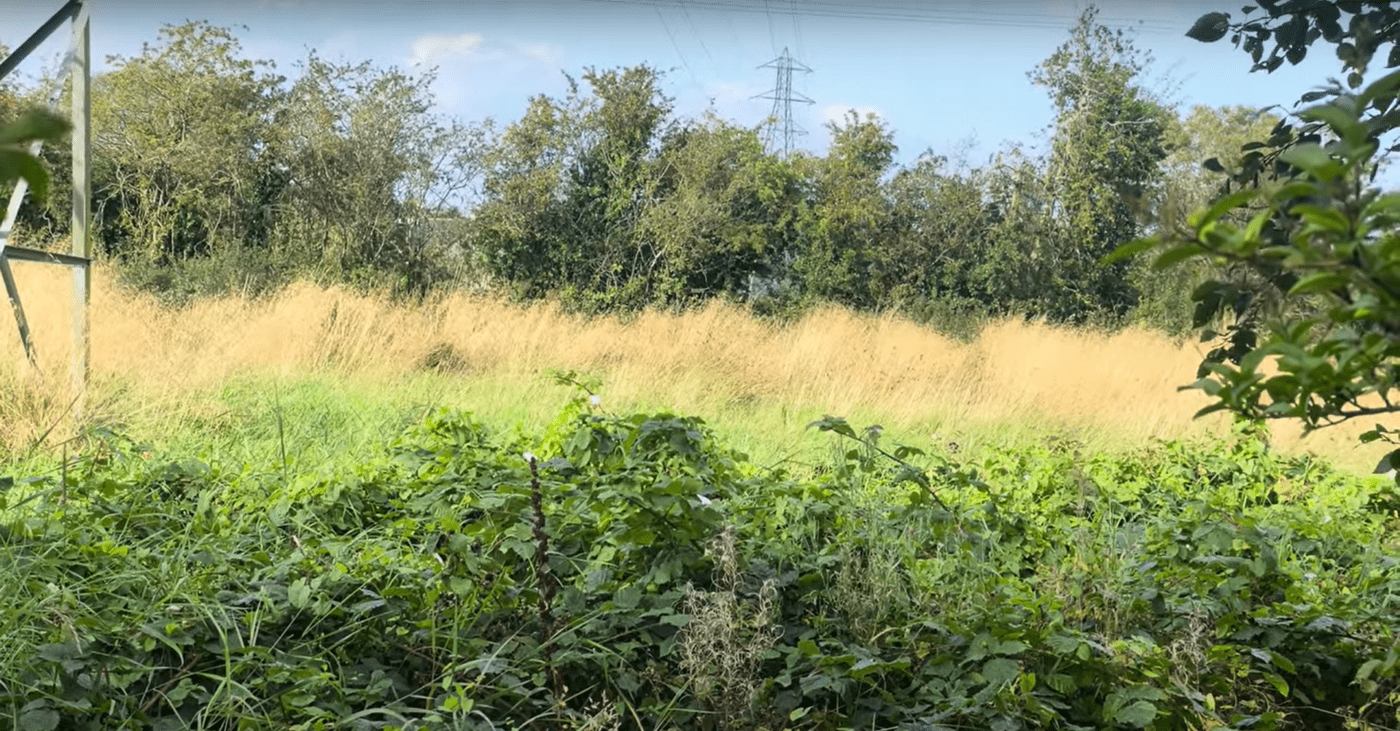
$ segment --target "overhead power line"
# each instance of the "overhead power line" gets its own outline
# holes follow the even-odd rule
[[[699,81],[676,41],[675,38],[660,11],[660,7],[655,7],[657,15],[661,22],[672,44],[684,67],[690,75],[696,87],[703,91],[703,87]]]
[[[968,25],[1017,28],[1065,29],[1077,22],[1078,16],[1057,15],[1029,10],[1023,12],[1009,13],[986,10],[958,10],[932,4],[919,5],[884,3],[847,4],[814,0],[805,0],[788,11],[800,16],[893,21],[902,23],[915,22],[939,25]],[[768,14],[772,9],[766,2],[761,6],[733,0],[685,0],[687,7],[732,13]],[[1183,31],[1173,23],[1099,15],[1098,22],[1105,25],[1127,27],[1150,33],[1179,34]],[[590,3],[623,5],[675,7],[677,3],[671,0],[582,0]]]
[[[684,0],[679,0],[679,4],[684,12],[686,20],[691,29],[692,33],[696,38],[710,63],[712,68],[717,68],[713,57],[693,21],[687,8]]]

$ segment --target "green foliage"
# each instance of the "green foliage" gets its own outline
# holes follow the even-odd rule
[[[1300,95],[1298,105],[1353,95],[1363,85],[1365,73],[1381,45],[1392,44],[1385,68],[1400,66],[1400,44],[1400,11],[1383,2],[1358,2],[1350,0],[1318,0],[1308,3],[1271,1],[1244,7],[1244,21],[1229,24],[1230,13],[1212,12],[1201,18],[1187,35],[1203,42],[1215,42],[1229,33],[1232,44],[1248,53],[1253,63],[1252,70],[1272,73],[1286,62],[1294,66],[1302,61],[1318,38],[1333,45],[1346,77],[1345,85],[1332,78],[1327,85]],[[1280,156],[1296,145],[1322,142],[1329,129],[1325,119],[1299,119],[1295,123],[1283,119],[1266,135],[1262,135],[1241,149],[1245,154],[1238,169],[1230,169],[1232,183],[1258,186],[1262,179],[1289,178],[1293,167]],[[1357,109],[1357,116],[1374,130],[1385,132],[1396,128],[1396,101],[1392,95],[1379,94]],[[1220,159],[1206,159],[1205,166],[1223,171]],[[1206,26],[1212,29],[1208,34],[1198,30]],[[1393,144],[1388,153],[1400,148]],[[1272,48],[1264,54],[1271,40]]]
[[[387,289],[402,295],[417,294],[473,268],[452,250],[460,242],[461,216],[449,206],[479,172],[485,128],[440,120],[431,112],[431,74],[413,75],[363,64],[331,64],[310,53],[292,83],[274,72],[271,62],[247,58],[231,30],[196,22],[162,28],[159,39],[131,57],[113,57],[112,70],[93,76],[93,200],[101,252],[113,258],[125,280],[177,302],[193,296],[237,291],[257,295],[300,277]],[[21,211],[22,226],[40,239],[64,236],[67,220],[32,208]],[[37,89],[19,91],[0,92],[0,119],[10,119],[9,100],[48,96]],[[48,203],[69,196],[67,173],[59,172]],[[43,156],[56,171],[66,167],[68,152],[50,148]]]
[[[1198,104],[1168,134],[1167,145],[1170,151],[1163,163],[1162,177],[1152,194],[1150,230],[1165,232],[1183,230],[1190,214],[1209,204],[1229,181],[1227,173],[1242,171],[1246,159],[1252,155],[1251,143],[1269,136],[1270,131],[1281,119],[1276,115],[1243,107],[1213,108]],[[1145,259],[1134,262],[1131,271],[1132,282],[1141,295],[1133,316],[1138,321],[1174,335],[1184,335],[1192,331],[1192,312],[1195,306],[1190,295],[1198,286],[1215,277],[1224,277],[1245,287],[1251,280],[1247,271],[1238,266],[1214,267],[1207,261],[1196,259],[1168,269],[1153,269]],[[1221,169],[1215,170],[1202,166],[1201,159],[1215,159]],[[1279,183],[1261,179],[1260,186],[1277,188]]]
[[[1283,121],[1275,127],[1272,140],[1244,145],[1243,170],[1232,176],[1237,183],[1258,182],[1267,157],[1260,150],[1272,145],[1275,184],[1265,189],[1251,187],[1219,198],[1192,218],[1190,234],[1164,233],[1121,248],[1111,259],[1170,243],[1154,262],[1158,269],[1201,258],[1234,265],[1252,277],[1243,281],[1213,278],[1196,287],[1193,326],[1203,328],[1224,320],[1224,342],[1206,357],[1192,386],[1215,398],[1201,413],[1227,410],[1252,421],[1274,418],[1298,419],[1310,430],[1355,418],[1394,413],[1390,392],[1395,388],[1400,281],[1395,281],[1397,208],[1393,196],[1367,186],[1378,168],[1379,139],[1396,126],[1392,116],[1377,112],[1395,107],[1400,71],[1384,77],[1357,92],[1338,90],[1332,102],[1307,109],[1296,115],[1310,132],[1297,138]],[[1325,29],[1335,21],[1335,7],[1324,3],[1315,20]],[[1379,424],[1365,440],[1392,436]],[[1350,32],[1366,36],[1365,17]],[[1365,60],[1347,56],[1342,59],[1363,69]],[[1206,167],[1225,169],[1213,158]],[[1308,24],[1303,14],[1294,23]],[[1205,340],[1216,334],[1207,328]]]
[[[258,210],[248,206],[247,191],[255,187],[269,160],[253,152],[265,137],[274,102],[273,93],[284,79],[272,73],[270,63],[243,59],[239,42],[228,30],[194,22],[183,26],[162,28],[159,45],[144,44],[138,57],[113,59],[114,71],[93,78],[93,156],[94,200],[106,224],[97,230],[105,250],[151,266],[203,255],[254,239]]]
[[[268,164],[261,173],[259,210],[265,213],[265,257],[321,280],[384,288],[399,294],[421,294],[452,276],[446,263],[445,242],[433,232],[448,215],[448,199],[465,189],[480,167],[487,130],[435,118],[430,88],[434,74],[411,75],[394,68],[379,68],[369,63],[330,63],[312,52],[300,65],[297,79],[279,100],[273,124],[267,131]]]
[[[1362,76],[1379,48],[1400,38],[1400,11],[1386,3],[1351,0],[1321,0],[1314,2],[1281,2],[1277,0],[1261,0],[1257,6],[1247,6],[1242,10],[1246,19],[1238,23],[1230,23],[1231,13],[1212,12],[1200,17],[1186,35],[1201,42],[1215,42],[1230,34],[1232,44],[1249,54],[1254,64],[1253,70],[1276,71],[1286,61],[1294,66],[1301,62],[1314,42],[1320,38],[1337,46],[1336,54],[1348,76],[1348,86],[1353,89],[1360,88]],[[1392,49],[1385,64],[1388,69],[1400,65],[1400,51]],[[1265,59],[1265,46],[1271,39],[1274,45]],[[1343,12],[1351,17],[1343,26]],[[1303,101],[1320,99],[1321,95]]]
[[[476,240],[493,274],[530,298],[561,291],[571,303],[589,309],[608,309],[619,304],[635,306],[650,300],[650,276],[662,255],[637,237],[638,224],[653,201],[659,167],[653,162],[654,146],[671,109],[671,101],[660,93],[660,73],[644,65],[616,71],[589,70],[584,75],[592,94],[586,98],[571,78],[568,97],[561,103],[544,96],[534,97],[525,117],[511,125],[487,158],[485,200],[474,213]]]
[[[900,262],[887,260],[881,245],[889,236],[890,209],[881,182],[891,170],[897,147],[893,141],[893,132],[873,114],[862,118],[851,109],[842,123],[827,123],[833,140],[826,158],[813,161],[813,187],[810,203],[801,209],[795,260],[791,266],[804,294],[862,309],[869,309],[885,298],[876,269],[900,266]]]
[[[1127,264],[1102,265],[1100,258],[1123,242],[1136,239],[1146,212],[1146,202],[1161,173],[1160,163],[1166,157],[1165,136],[1175,116],[1143,88],[1137,80],[1150,60],[1135,50],[1122,31],[1113,31],[1095,22],[1096,10],[1085,11],[1069,40],[1029,75],[1033,82],[1048,89],[1058,113],[1046,175],[1054,205],[1052,244],[1038,249],[1032,264],[1046,281],[1041,287],[1040,308],[1054,320],[1083,321],[1095,312],[1122,317],[1136,302],[1138,296],[1126,274]]]
[[[1302,172],[1243,227],[1220,221],[1222,214],[1255,196],[1231,196],[1197,219],[1199,250],[1178,247],[1177,251],[1214,255],[1243,262],[1271,277],[1287,300],[1310,299],[1316,303],[1305,316],[1268,320],[1268,337],[1256,347],[1240,348],[1246,354],[1202,366],[1213,378],[1203,378],[1196,386],[1220,398],[1219,405],[1256,419],[1274,417],[1299,418],[1311,429],[1356,417],[1390,412],[1389,393],[1395,386],[1391,363],[1399,355],[1395,336],[1400,306],[1392,271],[1397,260],[1393,227],[1400,211],[1393,196],[1362,188],[1358,181],[1370,165],[1376,148],[1353,111],[1360,100],[1348,105],[1340,102],[1302,113],[1305,118],[1327,118],[1339,139],[1326,149],[1316,145],[1296,146],[1282,157]],[[1230,291],[1213,282],[1199,290],[1198,299],[1210,309],[1222,306]],[[1233,332],[1233,343],[1251,343],[1256,336],[1248,321]],[[1256,372],[1266,358],[1275,358],[1280,374],[1270,378]],[[1282,221],[1292,225],[1282,231],[1275,227]],[[1379,403],[1361,403],[1374,395]]]
[[[1031,75],[1050,91],[1058,112],[1052,155],[1040,160],[1009,149],[981,169],[928,153],[906,167],[894,164],[895,136],[884,119],[854,116],[832,123],[832,146],[822,154],[781,157],[765,151],[758,130],[715,117],[677,118],[661,72],[646,65],[587,70],[562,98],[534,97],[519,121],[466,124],[434,114],[433,75],[364,63],[331,62],[311,52],[285,77],[243,51],[233,31],[199,22],[163,28],[157,41],[94,77],[94,198],[98,241],[125,281],[176,304],[201,295],[268,293],[300,277],[418,297],[440,288],[488,289],[526,299],[557,297],[573,310],[631,313],[647,307],[685,308],[717,297],[744,303],[761,316],[790,320],[816,304],[833,301],[864,311],[894,310],[966,337],[989,317],[1020,313],[1062,322],[1119,323],[1143,291],[1150,296],[1139,318],[1156,323],[1197,281],[1098,265],[1098,256],[1158,220],[1159,160],[1174,121],[1138,81],[1145,63],[1124,38],[1096,25],[1090,11],[1062,47]],[[21,232],[43,240],[63,237],[67,218],[30,206],[21,212]],[[49,205],[68,196],[64,150],[43,153],[56,175]],[[0,120],[11,119],[17,104],[44,93],[0,88]],[[1194,172],[1176,181],[1189,188]]]
[[[785,259],[790,253],[803,191],[798,167],[764,152],[757,130],[740,127],[708,114],[703,120],[679,125],[663,139],[655,164],[657,168],[656,202],[643,212],[636,231],[642,241],[652,241],[653,264],[638,276],[650,283],[653,299],[693,301],[719,296],[742,298],[762,295],[752,288],[755,281],[780,282],[787,278]]]
[[[609,415],[588,397],[595,384],[567,372],[557,377],[582,391],[544,436],[495,437],[465,413],[435,410],[357,465],[299,474],[275,463],[229,465],[164,455],[106,431],[87,457],[61,475],[1,479],[0,563],[9,587],[0,606],[0,714],[15,728],[523,728],[527,727],[878,728],[1314,728],[1348,719],[1380,723],[1396,712],[1394,487],[1344,478],[1309,458],[1279,459],[1251,429],[1224,445],[1158,444],[1131,456],[1085,455],[1072,443],[989,452],[975,464],[888,443],[878,426],[860,430],[833,416],[813,424],[845,443],[828,469],[808,480],[757,468],[715,442],[703,420],[666,413]]]
[[[15,121],[0,127],[0,185],[10,184],[21,178],[25,180],[36,200],[45,200],[48,192],[49,174],[40,161],[32,152],[31,143],[45,141],[57,141],[67,134],[70,126],[66,120],[44,110],[34,109],[24,113]]]

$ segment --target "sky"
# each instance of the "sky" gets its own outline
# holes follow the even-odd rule
[[[893,128],[901,164],[928,150],[979,165],[1009,142],[1042,150],[1053,114],[1046,90],[1032,85],[1026,74],[1066,41],[1087,0],[877,0],[870,2],[823,0],[142,0],[90,0],[94,74],[110,67],[108,57],[139,55],[143,43],[156,43],[161,26],[199,19],[234,30],[248,58],[272,60],[289,77],[311,48],[323,58],[437,72],[434,90],[441,114],[469,122],[491,117],[500,125],[520,118],[533,94],[565,95],[565,72],[578,78],[586,68],[611,69],[645,63],[666,71],[664,91],[674,98],[677,116],[698,116],[708,108],[734,122],[756,126],[773,111],[773,100],[758,98],[776,89],[776,71],[762,66],[786,51],[812,71],[793,73],[792,90],[814,102],[793,104],[793,119],[809,133],[796,139],[796,147],[821,154],[829,141],[826,122],[843,118],[847,110],[877,114]],[[1128,30],[1135,45],[1155,58],[1144,82],[1184,109],[1194,105],[1292,106],[1299,96],[1340,73],[1340,63],[1322,42],[1299,67],[1285,65],[1272,74],[1250,73],[1248,56],[1225,41],[1203,45],[1183,33],[1204,12],[1227,11],[1238,20],[1243,0],[1105,0],[1097,3],[1101,24]],[[0,0],[0,42],[13,48],[62,5],[62,0]],[[23,65],[29,72],[56,65],[67,46],[67,32],[60,32]]]

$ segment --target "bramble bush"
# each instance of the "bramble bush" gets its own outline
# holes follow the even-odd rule
[[[147,455],[153,448],[106,431],[101,448],[63,474],[4,478],[0,555],[7,587],[0,609],[0,713],[16,729],[351,728],[697,728],[1286,729],[1394,726],[1397,710],[1395,486],[1382,480],[1357,481],[1311,458],[1274,456],[1255,429],[1242,429],[1228,445],[1156,444],[1131,455],[1084,454],[1073,442],[991,451],[974,462],[883,443],[881,433],[829,417],[814,423],[845,448],[822,474],[809,477],[754,466],[716,441],[702,419],[669,414],[608,414],[582,390],[543,436],[491,434],[467,413],[437,410],[358,464],[295,475],[286,464],[242,465]]]

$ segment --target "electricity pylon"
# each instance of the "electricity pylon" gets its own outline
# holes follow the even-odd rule
[[[794,70],[810,73],[811,69],[792,58],[785,46],[781,56],[757,68],[775,68],[777,77],[775,89],[753,98],[772,99],[774,103],[765,143],[771,146],[773,133],[776,126],[781,124],[782,146],[782,153],[784,157],[790,154],[795,136],[807,134],[806,130],[792,119],[792,102],[812,104],[813,100],[792,90],[792,74]]]

